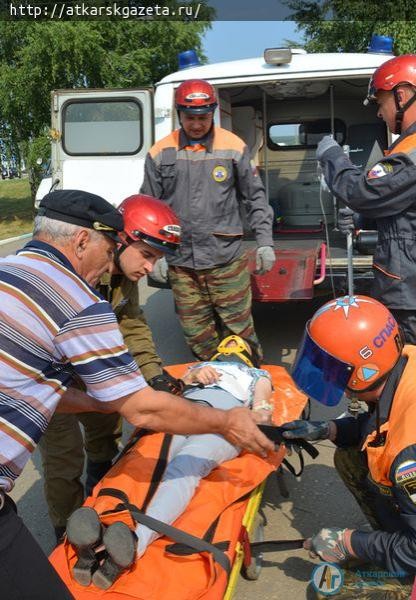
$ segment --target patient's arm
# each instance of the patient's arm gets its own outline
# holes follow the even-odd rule
[[[208,385],[216,383],[220,378],[221,376],[215,368],[206,364],[205,366],[198,367],[190,369],[182,378],[185,384],[201,383],[204,385]]]
[[[253,415],[257,423],[265,424],[272,422],[273,408],[274,408],[272,400],[272,385],[270,380],[266,377],[260,377],[256,383],[254,391],[254,395],[252,407]]]

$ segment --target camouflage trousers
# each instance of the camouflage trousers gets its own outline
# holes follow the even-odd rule
[[[44,475],[44,491],[51,521],[54,527],[64,527],[71,513],[82,505],[84,498],[84,487],[81,482],[84,467],[85,457],[84,448],[89,460],[99,463],[104,463],[113,459],[119,451],[119,443],[122,431],[122,421],[118,413],[107,414],[95,413],[85,413],[75,414],[55,413],[52,418],[45,433],[42,437],[39,444]],[[84,428],[84,437],[80,427],[81,422]]]
[[[213,356],[220,341],[229,334],[239,335],[249,343],[253,351],[253,356],[262,361],[262,350],[255,331],[251,312],[252,306],[252,298],[247,258],[243,256],[227,265],[210,269],[198,270],[173,266],[169,266],[169,278],[175,298],[178,315],[188,344],[199,360],[208,360]]]
[[[356,559],[352,559],[339,567],[343,574],[343,583],[339,590],[330,594],[318,591],[311,586],[312,597],[321,599],[333,596],[340,600],[352,600],[356,598],[368,600],[406,600],[410,598],[413,582],[413,578],[404,573],[393,573],[382,567],[360,561]],[[353,495],[373,529],[394,532],[401,526],[397,510],[388,496],[384,496],[374,486],[374,490],[368,484],[367,478],[369,473],[365,454],[357,448],[337,448],[334,455],[334,462],[337,471],[346,486]]]
[[[334,461],[335,467],[344,484],[353,495],[365,516],[373,529],[387,531],[392,533],[403,528],[404,524],[401,520],[399,513],[394,503],[389,489],[383,486],[378,488],[374,483],[370,485],[368,480],[369,472],[365,453],[354,447],[348,448],[337,448],[334,454]]]

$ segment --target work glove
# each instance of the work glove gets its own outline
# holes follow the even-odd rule
[[[170,375],[167,371],[163,370],[162,374],[155,376],[148,381],[148,383],[154,390],[167,392],[176,395],[181,395],[184,388],[184,384],[182,380],[177,379]]]
[[[254,273],[259,275],[263,275],[271,270],[275,262],[276,258],[275,252],[273,247],[269,246],[262,246],[257,248],[256,255],[256,268]]]
[[[327,150],[332,147],[337,146],[339,147],[339,145],[330,134],[322,138],[318,144],[316,152],[316,157],[318,161],[320,161]]]
[[[337,563],[341,563],[353,557],[356,557],[351,545],[351,536],[354,530],[346,529],[323,528],[311,538],[306,539],[304,543],[304,548],[309,551],[310,556],[314,558],[318,557],[325,562]]]
[[[345,235],[349,234],[355,230],[354,217],[354,211],[348,207],[338,209],[338,228],[341,233]]]
[[[168,265],[165,257],[162,257],[155,262],[151,275],[152,279],[159,283],[166,284],[168,281]]]
[[[283,437],[289,440],[299,438],[309,441],[323,440],[329,438],[330,427],[328,421],[318,421],[296,420],[283,424],[280,428],[284,430],[282,433]]]

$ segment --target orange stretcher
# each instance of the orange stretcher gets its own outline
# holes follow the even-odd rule
[[[182,552],[174,551],[181,547],[174,538],[162,537],[153,542],[142,557],[107,590],[98,589],[93,585],[82,587],[71,577],[71,569],[76,561],[76,554],[66,540],[51,553],[50,560],[66,584],[76,600],[195,600],[199,599],[210,600],[231,599],[243,564],[250,566],[250,543],[256,527],[258,510],[267,477],[279,467],[285,455],[285,450],[282,446],[265,460],[247,452],[218,466],[200,484],[186,511],[175,521],[174,527],[210,545],[215,551]],[[134,526],[134,516],[127,506],[142,507],[146,502],[165,434],[153,433],[141,437],[114,465],[85,502],[86,506],[94,507],[105,525],[120,519]],[[274,421],[276,425],[299,418],[307,401],[306,396],[297,390],[291,378],[283,367],[265,365],[272,377],[274,389]],[[176,365],[168,369],[172,375],[179,377],[188,365]],[[120,490],[121,494],[111,495],[113,489]],[[128,498],[128,502],[120,502],[120,498]]]

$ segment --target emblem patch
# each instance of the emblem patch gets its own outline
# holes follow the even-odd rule
[[[373,166],[371,170],[367,173],[367,178],[370,179],[380,178],[385,176],[389,174],[393,171],[393,168],[387,163],[377,163],[377,164]]]
[[[412,460],[408,460],[400,464],[395,473],[395,479],[397,484],[406,491],[411,501],[416,505],[416,462]]]
[[[357,369],[357,373],[356,374],[359,380],[366,382],[372,379],[377,376],[379,372],[379,368],[374,364],[365,364],[367,365],[361,367]]]
[[[215,166],[212,172],[212,176],[215,181],[220,183],[225,181],[228,175],[228,171],[225,167],[221,165],[216,165],[218,166]]]

